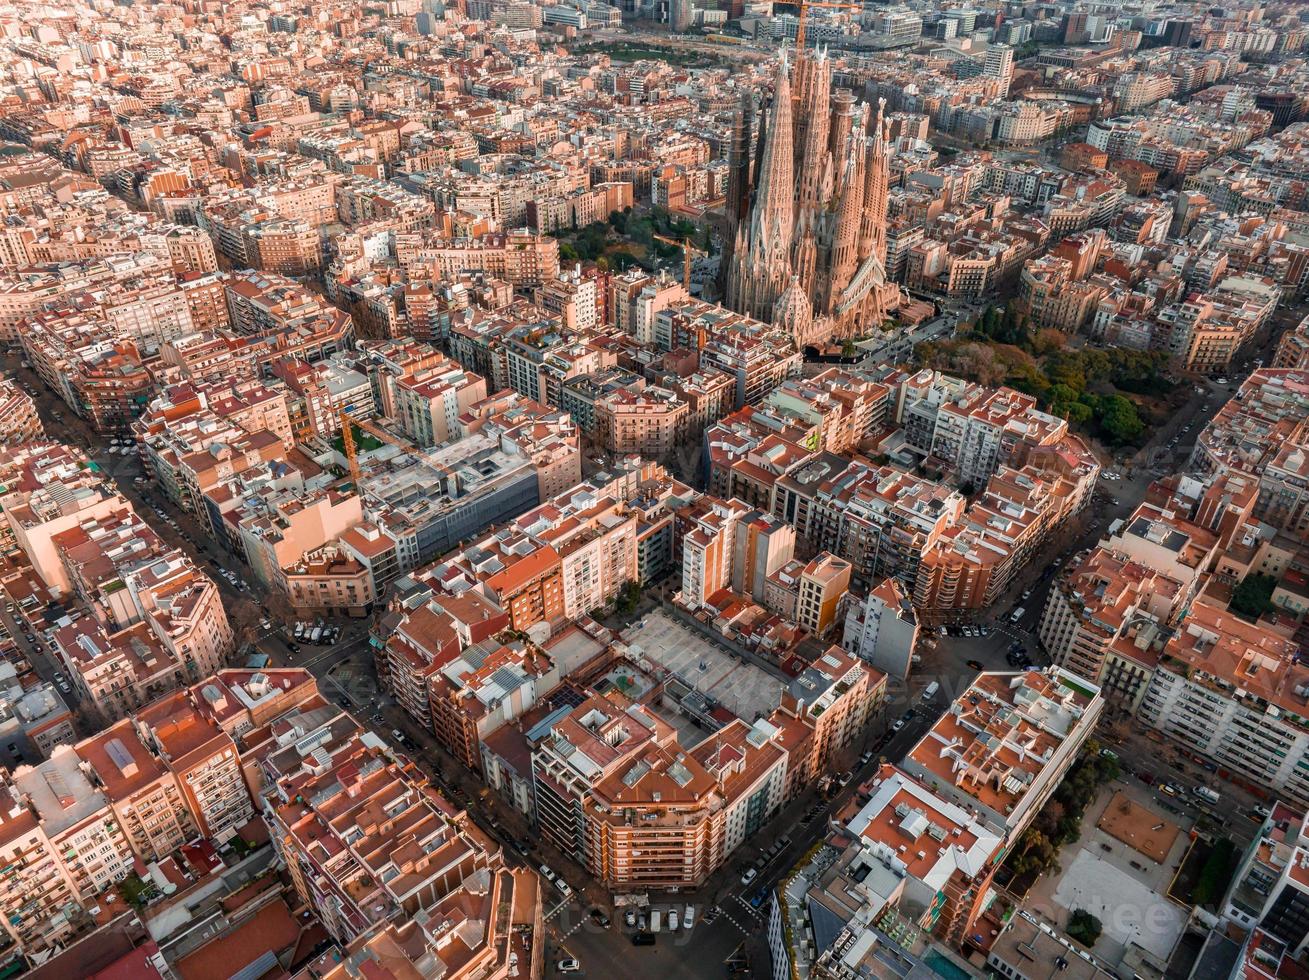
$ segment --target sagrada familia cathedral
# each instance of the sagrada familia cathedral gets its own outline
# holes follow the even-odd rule
[[[736,115],[729,152],[728,229],[721,264],[723,301],[731,309],[788,329],[799,347],[867,333],[900,303],[899,288],[885,280],[888,156],[881,102],[870,124],[867,103],[858,106],[849,92],[831,90],[832,64],[824,52],[799,52],[793,75],[784,56],[779,63],[771,107],[761,121],[753,167],[751,157],[752,95],[745,93]]]

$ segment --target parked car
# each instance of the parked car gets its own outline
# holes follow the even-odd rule
[[[629,928],[635,927],[637,921],[637,917],[635,911],[629,908],[624,912],[624,924]]]
[[[632,935],[632,944],[636,946],[650,946],[656,944],[656,938],[653,934],[644,931],[640,931]]]
[[[575,973],[580,971],[580,962],[575,958],[567,958],[559,960],[556,967],[558,973]]]
[[[676,931],[680,924],[680,918],[678,910],[675,908],[669,911],[667,920],[669,931]]]
[[[743,885],[748,885],[754,881],[758,873],[756,869],[752,867],[750,867],[743,873],[740,880]]]
[[[542,877],[548,881],[553,882],[556,880],[556,873],[547,865],[544,864],[539,867],[539,871]]]

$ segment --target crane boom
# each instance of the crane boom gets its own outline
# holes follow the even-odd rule
[[[343,406],[338,411],[343,437],[343,446],[347,459],[350,475],[358,492],[361,473],[358,461],[358,450],[351,427],[357,427],[380,441],[395,446],[408,454],[416,457],[436,472],[443,474],[449,471],[449,466],[432,455],[370,421],[352,416]]]
[[[864,6],[860,3],[840,2],[832,2],[832,0],[800,0],[799,5],[800,11],[798,17],[796,45],[797,51],[802,54],[804,49],[805,23],[807,10],[811,8],[828,8],[862,10]]]
[[[659,241],[676,246],[682,249],[684,270],[683,286],[689,295],[690,289],[690,270],[692,254],[707,255],[708,253],[691,244],[689,238],[677,239],[653,233],[652,237]]]

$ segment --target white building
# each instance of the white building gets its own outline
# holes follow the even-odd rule
[[[905,679],[910,672],[911,660],[918,633],[918,625],[911,603],[895,580],[887,578],[874,587],[863,600],[853,600],[848,604],[844,628],[843,646],[849,652],[872,664],[891,677]]]

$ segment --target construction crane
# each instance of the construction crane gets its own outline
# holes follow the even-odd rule
[[[799,11],[797,29],[796,46],[797,52],[802,54],[804,50],[805,26],[806,14],[809,8],[828,8],[854,10],[863,11],[863,3],[839,2],[832,2],[832,0],[798,0]]]
[[[683,253],[683,264],[684,268],[683,285],[688,294],[690,293],[690,273],[692,254],[707,256],[708,252],[690,244],[690,237],[678,239],[657,234],[651,234],[654,239],[680,248]]]
[[[449,466],[435,457],[398,436],[366,420],[352,416],[346,408],[342,407],[338,411],[343,440],[343,448],[346,456],[351,479],[358,491],[361,473],[358,461],[358,452],[352,427],[357,427],[380,441],[394,446],[419,459],[438,473],[443,474],[449,471]]]

